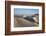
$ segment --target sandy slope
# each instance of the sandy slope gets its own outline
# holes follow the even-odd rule
[[[32,26],[30,27],[34,26],[38,26],[35,22],[31,22],[22,18],[14,17],[14,23],[15,25],[13,26],[20,27],[29,27]]]

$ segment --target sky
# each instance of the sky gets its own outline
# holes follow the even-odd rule
[[[30,15],[34,14],[39,13],[39,9],[30,9],[26,8],[28,9],[22,8],[14,8],[14,15],[25,14]]]

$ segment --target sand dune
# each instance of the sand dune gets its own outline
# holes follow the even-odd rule
[[[14,26],[17,27],[30,27],[37,26],[39,25],[34,22],[32,22],[22,18],[14,17]]]

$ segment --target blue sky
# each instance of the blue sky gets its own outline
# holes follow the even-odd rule
[[[25,14],[29,15],[39,13],[39,9],[31,9],[19,8],[14,8],[14,15],[19,14]]]

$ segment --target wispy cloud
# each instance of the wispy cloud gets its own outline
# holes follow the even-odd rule
[[[14,15],[19,14],[25,14],[29,15],[39,13],[39,9],[31,9],[19,8],[14,8]]]

